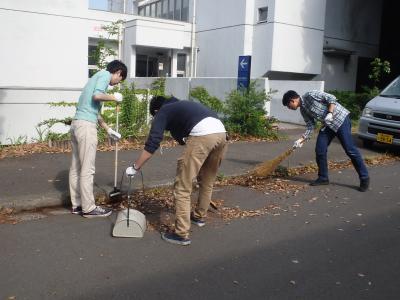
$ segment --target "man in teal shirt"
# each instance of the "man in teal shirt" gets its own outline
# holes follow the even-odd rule
[[[122,101],[122,95],[119,93],[109,94],[105,93],[109,85],[113,86],[119,83],[127,77],[127,66],[117,59],[108,64],[106,70],[102,70],[96,73],[86,84],[80,96],[74,119],[71,125],[72,159],[69,175],[69,184],[72,207],[72,214],[81,214],[85,217],[89,218],[109,216],[113,211],[110,209],[96,206],[93,191],[93,182],[95,171],[95,159],[97,148],[97,124],[104,128],[112,139],[117,140],[121,137],[119,133],[109,128],[100,115],[101,102],[106,101],[114,101],[118,103]]]

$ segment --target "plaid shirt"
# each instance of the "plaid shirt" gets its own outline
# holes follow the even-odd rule
[[[309,139],[313,132],[315,127],[316,120],[321,121],[323,124],[325,118],[328,113],[328,108],[329,104],[335,104],[335,108],[333,112],[333,120],[330,124],[324,124],[335,132],[338,130],[343,123],[345,119],[349,114],[349,111],[344,107],[338,103],[336,97],[330,94],[315,90],[305,93],[300,99],[301,104],[300,111],[304,120],[306,124],[306,131],[303,135],[303,138]]]

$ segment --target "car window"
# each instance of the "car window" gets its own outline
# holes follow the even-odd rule
[[[389,97],[400,98],[400,75],[381,92],[380,96],[387,97]]]

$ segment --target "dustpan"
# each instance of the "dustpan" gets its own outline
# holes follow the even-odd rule
[[[113,229],[113,233],[112,233],[114,237],[135,237],[139,238],[143,237],[146,230],[147,224],[145,215],[139,211],[134,209],[130,209],[131,195],[131,189],[132,175],[129,178],[129,184],[127,197],[128,199],[128,208],[123,210],[118,213],[116,221]]]

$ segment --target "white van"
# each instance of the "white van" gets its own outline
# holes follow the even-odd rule
[[[392,82],[377,96],[367,103],[362,113],[359,124],[358,133],[358,137],[363,140],[364,146],[371,146],[375,142],[383,143],[387,144],[400,145],[400,75]]]

